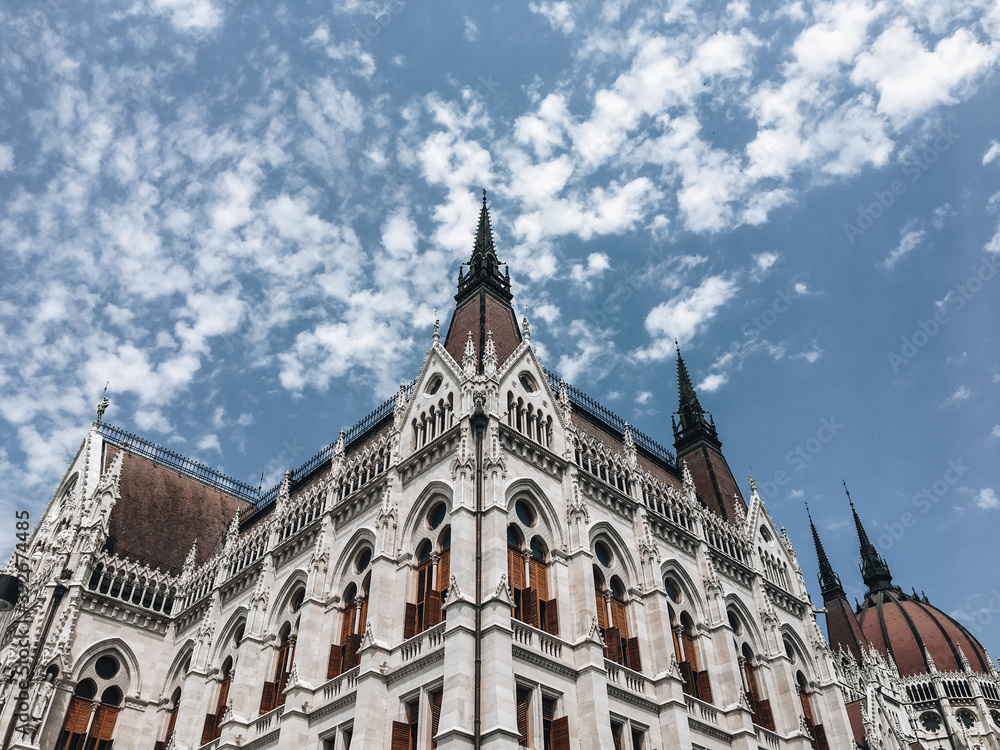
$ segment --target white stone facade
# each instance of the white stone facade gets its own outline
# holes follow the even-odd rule
[[[299,486],[289,476],[268,513],[233,521],[214,556],[173,576],[103,551],[110,510],[118,500],[122,450],[102,472],[105,437],[91,429],[27,548],[34,611],[23,618],[32,649],[50,622],[29,697],[35,721],[20,722],[15,675],[22,639],[4,614],[2,727],[15,722],[11,748],[72,747],[72,732],[62,732],[77,686],[89,678],[97,688],[82,729],[96,739],[94,722],[114,713],[114,750],[152,750],[160,742],[171,748],[474,748],[667,749],[801,749],[824,745],[813,727],[820,726],[828,748],[853,748],[839,668],[819,629],[791,543],[753,491],[745,517],[726,523],[699,503],[685,466],[676,485],[653,476],[626,430],[621,440],[609,429],[583,430],[565,391],[554,390],[527,339],[500,365],[487,348],[482,375],[473,361],[456,362],[436,338],[413,387],[402,389],[391,418],[369,435],[346,446],[343,436],[320,472]],[[101,712],[101,695],[121,693],[117,712]],[[265,683],[273,683],[284,704],[268,710]],[[605,612],[599,613],[594,569],[603,580]],[[510,555],[508,536],[523,546],[523,559]],[[202,745],[210,714],[218,737]],[[51,605],[56,586],[66,590],[58,606]],[[120,665],[112,678],[108,674],[108,654]],[[276,673],[277,660],[286,659],[287,675]],[[511,560],[527,561],[514,573]]]

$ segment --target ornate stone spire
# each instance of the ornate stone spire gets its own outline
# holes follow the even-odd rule
[[[494,376],[499,365],[497,354],[493,338],[492,329],[487,332],[487,337],[483,355],[483,373],[489,377]]]
[[[475,347],[473,340],[473,336],[471,331],[469,331],[462,360],[462,368],[469,377],[476,374],[477,366]]]
[[[484,188],[483,198],[472,256],[468,264],[470,270],[466,275],[460,271],[457,294],[455,300],[459,303],[481,285],[487,286],[502,299],[507,302],[511,300],[509,268],[506,273],[500,273],[500,263],[495,248],[489,212],[486,202],[486,192]]]
[[[846,597],[841,581],[833,569],[815,526],[807,505],[806,504],[807,513],[819,564],[819,571],[818,578],[824,600],[833,596]]]
[[[855,509],[845,481],[844,485],[850,504],[859,539],[862,563],[861,570],[864,583],[869,589],[869,593],[881,590],[887,590],[892,589],[892,576],[887,564],[881,557],[876,548],[869,538]]]
[[[676,421],[672,418],[676,448],[679,454],[687,446],[701,439],[706,440],[717,449],[721,447],[714,421],[701,406],[677,344],[677,369],[679,404]]]

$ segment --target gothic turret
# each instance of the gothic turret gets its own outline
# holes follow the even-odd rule
[[[854,506],[845,482],[845,487],[859,538],[862,563],[861,568],[863,580],[869,590],[869,594],[882,590],[893,589],[892,582],[892,575],[886,562],[879,554],[875,546],[869,539]]]
[[[476,355],[476,372],[483,372],[482,357],[487,348],[487,337],[491,330],[497,363],[502,364],[521,342],[522,338],[511,303],[512,298],[509,267],[502,272],[495,246],[485,189],[472,253],[466,274],[464,267],[459,269],[455,312],[450,323],[444,346],[456,360],[461,362],[470,333]]]
[[[856,612],[850,605],[840,579],[832,567],[807,506],[807,512],[819,565],[819,579],[826,615],[829,639],[834,648],[841,647],[850,652],[855,658],[860,660],[862,656],[861,646],[866,643]]]
[[[746,511],[746,504],[723,454],[714,421],[701,406],[678,347],[677,352],[677,364],[679,404],[676,420],[672,416],[674,443],[678,464],[686,461],[693,477],[699,498],[712,510],[724,519],[735,521],[738,517],[735,508],[736,503],[743,504],[742,511]]]

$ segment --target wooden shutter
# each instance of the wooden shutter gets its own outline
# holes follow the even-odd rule
[[[259,711],[262,714],[272,711],[275,706],[274,702],[275,698],[275,682],[264,682]]]
[[[363,636],[365,632],[367,623],[368,597],[366,596],[361,602],[357,633]]]
[[[216,723],[216,715],[210,713],[206,715],[203,727],[203,732],[201,738],[201,744],[203,745],[215,739]]]
[[[758,723],[762,726],[774,732],[774,723],[769,701],[765,700],[761,700],[759,703],[759,716],[760,720]]]
[[[413,603],[406,603],[405,607],[404,628],[404,640],[413,637],[417,632],[417,606]]]
[[[179,707],[179,703],[175,703],[171,711],[168,722],[166,737],[164,745],[170,740],[175,728],[177,715]]]
[[[629,634],[626,605],[622,601],[612,597],[611,604],[612,625],[619,630],[623,637],[628,638]]]
[[[431,694],[431,748],[437,748],[437,743],[435,738],[439,730],[440,717],[443,693],[439,691]]]
[[[524,589],[525,585],[523,563],[523,558],[520,551],[508,546],[508,571],[511,587],[511,591]]]
[[[544,628],[546,632],[558,636],[559,629],[557,601],[554,597],[546,602],[545,613],[545,619]]]
[[[680,670],[683,681],[683,692],[690,695],[697,697],[697,690],[696,677],[689,662],[683,661],[678,665]]]
[[[163,741],[158,741],[154,743],[154,750],[166,750],[166,745],[167,743]]]
[[[685,661],[685,656],[682,651],[677,629],[673,627],[671,627],[672,636],[675,654],[675,657],[678,663]]]
[[[622,725],[612,725],[612,733],[614,745],[614,750],[622,750]]]
[[[435,626],[441,622],[442,597],[440,592],[433,590],[427,591],[427,597],[425,601],[425,629]]]
[[[600,590],[595,590],[596,604],[596,608],[599,626],[602,630],[608,628],[607,607],[606,600],[603,594]]]
[[[67,711],[62,729],[70,733],[85,734],[88,726],[92,703],[83,699],[75,696],[71,700],[70,705]]]
[[[535,591],[538,598],[544,601],[548,599],[547,574],[547,565],[543,562],[532,557],[529,561],[529,569],[530,587]]]
[[[522,617],[523,621],[535,627],[539,627],[539,618],[537,598],[535,592],[531,587],[523,591],[522,596]]]
[[[604,636],[606,644],[606,657],[611,660],[617,662],[621,662],[621,654],[620,635],[617,627],[607,627],[604,632]]]
[[[392,735],[391,750],[410,750],[410,728],[408,723],[392,721]]]
[[[342,670],[346,671],[359,665],[360,661],[359,649],[361,644],[362,638],[361,634],[353,634],[347,637],[347,641],[342,648]]]
[[[95,739],[99,741],[107,741],[112,739],[119,708],[101,703],[95,716],[89,735],[89,739]]]
[[[450,549],[441,552],[439,557],[438,568],[438,579],[437,590],[441,592],[447,591],[450,586]]]
[[[551,750],[570,750],[569,730],[567,717],[561,717],[552,721],[551,740]]]
[[[216,715],[223,715],[225,711],[228,699],[228,695],[231,683],[231,674],[225,676],[220,685]]]
[[[804,716],[809,726],[812,727],[814,721],[809,698],[803,690],[799,690],[799,697]]]
[[[694,673],[697,687],[697,697],[701,700],[711,704],[713,700],[708,671],[705,670],[700,672]]]
[[[332,644],[328,664],[327,679],[331,679],[339,675],[341,671],[342,649],[340,645],[336,644]]]
[[[628,667],[637,672],[641,672],[641,659],[639,650],[638,639],[637,637],[627,639],[626,644],[626,649],[628,661]]]
[[[528,734],[528,712],[530,700],[530,690],[518,687],[516,690],[516,715],[517,727],[519,735],[519,743],[523,746],[527,746]]]
[[[824,729],[822,725],[817,725],[813,727],[814,743],[815,750],[830,750]]]
[[[693,671],[698,671],[698,660],[693,635],[685,630],[681,636],[684,654],[684,660],[689,662]]]

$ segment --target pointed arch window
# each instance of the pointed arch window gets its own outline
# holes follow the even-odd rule
[[[166,732],[164,739],[155,743],[154,750],[165,750],[171,739],[174,733],[181,694],[181,688],[177,687],[174,692],[171,699],[172,706],[167,719]]]
[[[280,645],[278,649],[272,681],[264,683],[259,712],[263,714],[268,712],[279,706],[284,705],[285,699],[284,692],[294,658],[296,637],[292,632],[291,625],[286,621],[280,632]]]
[[[812,747],[816,750],[828,750],[829,748],[824,728],[821,723],[817,723],[817,717],[813,710],[809,689],[808,682],[803,672],[799,671],[796,676],[797,690],[804,718],[810,733]]]
[[[517,525],[509,524],[507,533],[508,551],[508,576],[512,598],[512,617],[554,635],[558,635],[559,629],[557,600],[550,592],[548,552],[544,541],[539,535],[533,536],[526,550],[523,541],[523,537]],[[534,512],[526,502],[518,501],[515,505],[515,513],[521,524],[530,527],[534,525],[536,518]]]
[[[232,678],[233,667],[234,663],[232,657],[227,657],[222,668],[222,677],[215,704],[215,712],[207,714],[204,724],[201,745],[221,737],[221,725],[225,717]]]
[[[753,653],[748,644],[744,644],[742,648],[741,665],[743,684],[752,713],[754,723],[774,732],[775,726],[769,701],[763,698],[759,677],[759,666]]]
[[[593,568],[594,577],[595,597],[599,627],[601,627],[605,643],[604,657],[636,671],[641,671],[641,660],[637,637],[630,637],[627,593],[620,578],[613,574],[608,582],[601,568],[596,565]],[[606,569],[615,561],[609,549],[602,541],[595,544],[595,555]]]
[[[370,571],[364,578],[360,592],[354,583],[349,584],[343,598],[344,608],[341,620],[340,640],[338,644],[332,644],[327,676],[330,679],[360,664],[360,648],[367,625],[367,614],[371,576]]]
[[[681,613],[680,622],[676,620],[672,607],[668,607],[676,657],[683,680],[683,689],[685,693],[708,703],[713,701],[709,677],[707,669],[701,669],[701,660],[699,659],[695,625],[691,617],[686,611]]]
[[[451,530],[449,525],[443,527],[438,536],[438,551],[434,553],[434,546],[429,538],[418,544],[417,550],[416,589],[413,602],[406,602],[404,621],[404,638],[409,638],[442,622],[445,616],[442,605],[444,595],[450,584],[450,560]],[[437,520],[437,505],[432,507],[428,515],[428,526],[435,531],[445,519]]]
[[[118,687],[112,686],[103,691],[99,702],[95,702],[96,686],[93,680],[87,679],[78,684],[66,715],[56,746],[58,750],[112,750],[115,726],[122,699],[122,692]]]

